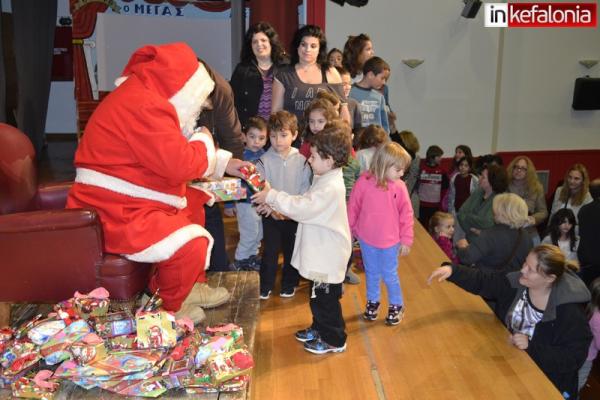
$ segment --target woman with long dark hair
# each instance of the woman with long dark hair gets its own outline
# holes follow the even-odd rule
[[[285,53],[275,29],[268,22],[258,22],[250,27],[246,33],[241,53],[241,60],[233,72],[230,83],[234,93],[235,105],[242,126],[245,130],[249,117],[258,116],[268,120],[271,112],[272,102],[272,88],[274,76],[279,68],[285,61]]]
[[[276,75],[273,85],[273,92],[272,113],[283,109],[296,115],[299,121],[304,125],[304,111],[316,97],[318,92],[323,90],[334,92],[341,100],[340,117],[346,121],[351,122],[346,100],[343,90],[341,77],[337,70],[329,64],[327,57],[327,43],[325,35],[319,26],[312,25],[306,25],[296,31],[292,44],[291,65],[281,68]]]

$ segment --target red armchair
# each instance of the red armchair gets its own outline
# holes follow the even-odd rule
[[[27,136],[12,126],[0,123],[0,299],[6,311],[6,304],[11,302],[52,303],[71,297],[75,291],[87,292],[99,286],[105,287],[110,293],[111,299],[127,301],[136,297],[146,286],[151,270],[151,265],[132,262],[119,256],[104,253],[102,229],[97,213],[90,209],[64,209],[70,183],[52,184],[38,187],[36,174],[34,150]]]

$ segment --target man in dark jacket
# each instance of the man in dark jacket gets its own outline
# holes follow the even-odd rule
[[[578,248],[578,257],[580,262],[581,268],[580,276],[588,286],[596,278],[600,276],[600,253],[598,250],[600,247],[600,179],[595,179],[590,183],[589,190],[592,197],[593,201],[581,208],[578,215],[580,240]]]
[[[212,134],[219,147],[232,153],[234,159],[243,159],[243,139],[240,122],[234,104],[233,92],[228,82],[217,72],[209,66],[206,62],[199,60],[203,63],[209,74],[215,83],[215,86],[197,121],[197,126],[205,126]],[[217,204],[211,206],[205,205],[205,227],[212,236],[214,240],[210,261],[210,271],[228,271],[230,263],[225,248],[224,224],[220,208]]]

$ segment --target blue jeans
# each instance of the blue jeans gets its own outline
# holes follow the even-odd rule
[[[367,300],[370,301],[379,302],[381,297],[380,288],[380,282],[383,279],[387,289],[389,305],[403,305],[403,297],[398,274],[398,256],[400,243],[388,248],[383,249],[374,247],[367,244],[361,240],[359,240],[366,276]]]

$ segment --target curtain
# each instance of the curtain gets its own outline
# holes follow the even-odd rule
[[[7,123],[6,108],[6,76],[4,62],[4,48],[3,43],[4,37],[2,33],[3,26],[2,25],[2,19],[0,16],[0,122]]]
[[[57,19],[57,0],[12,0],[11,4],[13,16],[13,22],[15,61],[17,70],[18,95],[17,110],[17,127],[28,135],[34,146],[36,154],[40,153],[44,145],[45,127],[51,80],[51,70],[53,54],[54,33]]]

